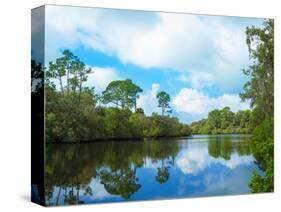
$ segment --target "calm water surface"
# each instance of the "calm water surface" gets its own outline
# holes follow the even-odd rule
[[[249,145],[248,136],[242,135],[231,135],[217,136],[197,135],[190,138],[177,138],[156,140],[138,141],[103,142],[76,144],[48,144],[46,155],[46,200],[48,205],[60,205],[138,200],[176,198],[221,195],[243,194],[250,193],[248,185],[253,170],[259,171]]]

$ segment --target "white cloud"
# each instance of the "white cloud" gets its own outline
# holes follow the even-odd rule
[[[202,117],[206,117],[211,110],[216,109],[220,109],[224,107],[229,106],[233,112],[237,112],[239,110],[244,110],[249,108],[249,102],[241,102],[239,95],[235,94],[225,94],[221,96],[217,97],[210,97],[202,92],[195,89],[194,89],[185,88],[181,89],[179,93],[173,98],[172,103],[176,111],[194,115],[198,115]]]
[[[99,93],[106,89],[107,85],[112,81],[121,79],[121,78],[118,73],[114,68],[110,67],[92,67],[92,72],[89,76],[88,74],[88,79],[86,83],[86,86],[93,86],[95,87],[95,91]]]
[[[160,109],[158,108],[158,104],[156,96],[157,94],[160,90],[160,85],[157,83],[153,83],[150,90],[146,91],[145,93],[141,94],[140,95],[139,99],[137,99],[137,107],[139,107],[143,109],[146,115],[150,115],[154,112],[160,112]]]
[[[172,102],[177,112],[183,112],[187,113],[194,114],[202,115],[208,113],[208,111],[207,107],[210,107],[209,97],[198,91],[194,89],[183,88],[173,99]]]
[[[240,165],[248,165],[252,163],[254,159],[252,155],[244,156],[239,156],[238,153],[232,153],[229,160],[226,160],[220,157],[219,158],[215,158],[209,155],[208,153],[208,149],[204,148],[204,150],[201,145],[189,143],[190,147],[191,148],[188,148],[184,151],[180,153],[176,159],[176,164],[183,173],[196,175],[197,174],[201,171],[214,164],[220,164],[230,169],[233,169]]]
[[[90,198],[94,200],[102,200],[107,198],[112,197],[112,195],[108,193],[104,187],[104,185],[100,183],[101,182],[97,179],[95,178],[94,177],[90,183],[91,188],[93,188],[93,194]]]
[[[185,82],[190,83],[191,87],[197,89],[201,89],[205,87],[211,86],[213,84],[214,80],[214,75],[210,74],[212,73],[204,72],[197,72],[191,71],[189,75],[183,73],[179,76],[177,80]]]
[[[184,152],[182,152],[180,156],[176,160],[176,164],[180,169],[183,173],[188,174],[193,174],[195,175],[200,171],[206,168],[209,164],[208,158],[209,158],[207,153],[206,153],[204,149],[199,148],[191,151],[188,150]]]
[[[208,85],[215,82],[226,88],[241,84],[241,70],[248,62],[248,51],[245,42],[245,27],[248,23],[242,22],[249,19],[239,19],[239,24],[230,24],[232,17],[224,17],[191,15],[183,14],[119,10],[67,7],[48,6],[46,12],[46,44],[47,58],[54,58],[62,48],[75,48],[80,45],[102,52],[109,55],[114,55],[124,63],[130,63],[145,68],[170,68],[179,72],[190,74],[192,83],[196,86],[200,82],[204,82]],[[215,78],[205,77],[208,75],[216,76]],[[257,22],[257,18],[252,20]]]

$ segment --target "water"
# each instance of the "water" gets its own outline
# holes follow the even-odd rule
[[[106,202],[113,202],[137,200],[159,199],[224,195],[245,194],[250,193],[248,185],[253,170],[260,171],[255,163],[248,140],[248,136],[240,135],[210,136],[206,135],[197,135],[190,138],[176,138],[156,140],[138,141],[102,142],[78,144],[48,144],[46,150],[46,173],[45,177],[46,185],[46,204],[51,205],[61,205]]]

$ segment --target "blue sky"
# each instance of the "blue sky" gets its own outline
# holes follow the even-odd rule
[[[263,19],[182,14],[120,10],[55,6],[46,6],[45,42],[46,46],[45,58],[46,64],[60,56],[63,49],[69,49],[95,71],[90,75],[87,85],[95,87],[98,93],[105,89],[107,84],[113,80],[130,78],[143,89],[137,104],[142,107],[147,115],[161,110],[157,106],[156,95],[158,91],[163,90],[170,94],[173,114],[183,122],[188,123],[206,117],[209,111],[215,108],[221,108],[229,105],[233,111],[250,108],[248,102],[242,103],[238,95],[247,79],[241,70],[249,65],[248,51],[245,41],[245,26],[255,25],[261,26]]]

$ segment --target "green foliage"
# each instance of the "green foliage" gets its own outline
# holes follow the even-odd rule
[[[77,56],[73,55],[73,53],[68,50],[64,50],[66,51],[63,51],[63,56],[59,58],[57,58],[55,62],[51,62],[50,61],[48,70],[46,70],[46,82],[48,86],[51,81],[50,79],[57,79],[59,80],[60,88],[62,96],[66,95],[65,94],[65,89],[66,89],[68,95],[70,92],[76,93],[78,88],[79,94],[78,102],[79,100],[80,102],[80,97],[82,90],[83,86],[81,85],[87,80],[87,76],[90,72],[91,74],[91,69],[86,67],[86,66],[83,62],[79,60]],[[63,77],[66,77],[67,83],[65,87],[63,85]],[[52,86],[54,85],[53,83]]]
[[[142,92],[142,89],[138,86],[133,83],[131,79],[128,79],[124,80],[119,80],[110,82],[106,89],[103,93],[102,100],[103,98],[103,103],[107,104],[108,103],[112,103],[118,107],[120,106],[123,109],[127,108],[128,109],[134,108],[136,111],[136,101],[138,97],[138,93]]]
[[[238,153],[240,155],[250,155],[251,153],[250,143],[249,140],[250,136],[246,135],[237,135],[234,137],[244,142],[233,142],[233,135],[224,135],[216,136],[218,135],[214,136],[209,136],[208,141],[208,152],[212,157],[217,158],[225,158],[223,159],[228,160],[230,159],[232,154],[234,153]]]
[[[261,169],[266,173],[262,176],[255,172],[249,185],[253,193],[262,192],[268,192],[273,191],[274,187],[274,164],[273,160],[274,156],[274,132],[273,134],[274,122],[273,117],[267,117],[259,126],[255,128],[251,141],[252,149],[253,149],[253,153]]]
[[[109,108],[104,111],[106,111],[104,119],[106,132],[107,134],[107,138],[129,138],[130,136],[130,130],[129,119],[132,112],[129,110],[128,109],[124,110],[117,108]]]
[[[257,113],[260,117],[259,121],[262,120],[269,114],[273,114],[274,108],[274,24],[273,20],[269,19],[264,22],[264,28],[247,27],[246,32],[247,39],[246,41],[249,48],[249,54],[254,64],[242,71],[251,79],[244,85],[244,92],[240,94],[241,98],[244,100],[251,100],[251,106],[256,109]]]
[[[131,130],[130,131],[131,137],[139,138],[143,138],[145,135],[145,129],[146,131],[148,124],[148,120],[143,113],[136,112],[138,113],[133,113],[129,118],[128,123],[130,127]]]
[[[165,93],[167,92],[161,91],[159,93],[158,91],[156,98],[157,96],[158,102],[158,107],[161,107],[162,111],[162,117],[165,113],[165,110],[170,108],[169,101],[170,103],[170,98],[169,94]],[[170,113],[173,111],[169,110],[166,112]]]
[[[250,79],[244,86],[244,92],[240,94],[242,100],[251,100],[251,105],[254,109],[252,118],[256,124],[251,141],[254,154],[258,164],[264,172],[262,176],[255,171],[249,184],[252,192],[270,192],[274,190],[274,121],[273,117],[274,109],[274,24],[273,20],[269,19],[264,21],[264,25],[260,28],[252,27],[247,27],[246,32],[247,39],[246,40],[249,50],[249,55],[252,60],[253,64],[243,71]],[[248,118],[244,117],[243,120]]]
[[[168,167],[161,167],[157,168],[157,176],[155,177],[156,181],[157,181],[161,184],[162,184],[168,181],[169,177],[170,177]]]
[[[194,134],[247,134],[252,132],[254,124],[253,113],[251,110],[239,111],[236,113],[232,112],[229,107],[226,107],[220,110],[218,109],[209,112],[208,117],[207,119],[203,119],[199,121],[191,123],[191,127],[193,135]]]
[[[163,137],[168,136],[166,137],[173,136],[183,136],[190,135],[191,131],[188,125],[180,124],[176,117],[162,116],[155,114],[155,113],[151,115],[153,116],[147,117],[147,126],[144,131],[145,138],[146,137]]]
[[[106,170],[102,170],[99,175],[101,179],[101,184],[103,184],[106,190],[111,194],[115,195],[119,195],[126,199],[129,199],[131,195],[137,191],[142,186],[136,181],[138,181],[135,173],[134,170],[126,170],[122,169],[115,172],[111,172]]]
[[[128,139],[132,138],[137,139],[141,139],[145,137],[181,136],[190,135],[191,131],[188,125],[182,124],[175,118],[166,116],[162,116],[155,114],[150,117],[145,116],[140,109],[136,113],[128,109],[123,109],[112,107],[96,107],[94,95],[86,91],[82,92],[80,105],[74,105],[75,99],[68,95],[63,97],[53,91],[48,91],[47,99],[52,94],[55,101],[47,101],[46,122],[46,138],[47,142],[64,141],[102,140],[109,139]]]
[[[82,85],[87,79],[87,75],[91,73],[91,69],[87,69],[84,63],[80,61],[78,57],[72,54],[69,50],[65,50],[62,57],[58,58],[55,62],[50,62],[49,69],[46,70],[46,83],[45,87],[46,99],[46,112],[45,116],[46,124],[46,142],[59,142],[70,141],[74,142],[94,140],[125,139],[142,139],[146,137],[183,136],[190,135],[190,128],[186,125],[182,124],[175,118],[167,116],[154,114],[150,117],[145,115],[143,109],[136,107],[136,101],[142,89],[129,79],[110,82],[105,91],[102,92],[102,96],[98,96],[95,92],[94,88],[89,88]],[[163,92],[158,95],[160,105],[165,108],[169,108],[170,97],[167,93]],[[58,80],[60,87],[58,91],[53,80]],[[100,102],[108,105],[106,106],[96,106]],[[63,85],[64,78],[66,78],[66,86]],[[112,104],[116,106],[112,108]]]

